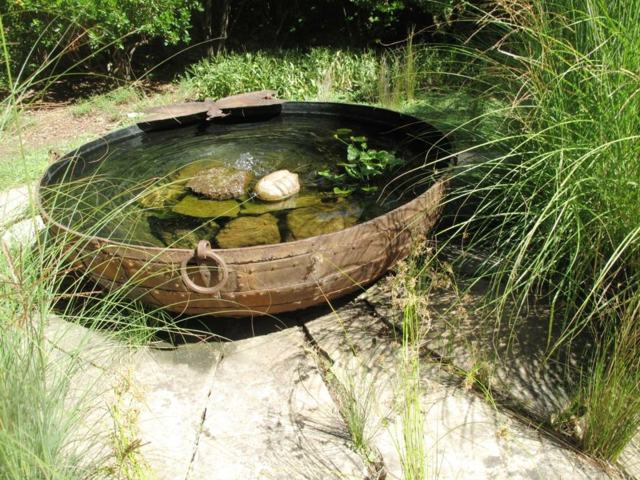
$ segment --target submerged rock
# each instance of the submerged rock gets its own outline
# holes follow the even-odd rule
[[[184,185],[185,184],[196,177],[198,173],[215,167],[224,167],[224,163],[220,160],[215,158],[209,158],[205,159],[202,159],[188,164],[176,171],[172,176],[172,180],[176,183]]]
[[[160,240],[153,235],[149,221],[149,216],[143,211],[133,207],[130,211],[126,212],[119,218],[105,224],[105,226],[97,232],[97,235],[108,239],[114,241],[146,246],[162,246]]]
[[[221,248],[234,248],[261,245],[265,245],[279,243],[281,239],[278,224],[277,218],[270,214],[266,214],[255,217],[251,216],[237,218],[228,223],[220,232],[215,239]]]
[[[162,209],[170,203],[175,201],[187,191],[180,185],[172,183],[160,185],[151,187],[144,190],[138,199],[138,203],[143,207],[147,209]]]
[[[209,221],[204,224],[193,229],[181,228],[172,229],[168,226],[159,231],[159,235],[166,246],[172,248],[194,249],[200,240],[211,240],[217,234],[220,229],[219,225],[213,221]]]
[[[240,207],[238,202],[234,200],[221,200],[223,201],[201,199],[193,195],[188,195],[173,207],[172,211],[179,214],[197,218],[237,217],[240,211]]]
[[[287,218],[287,226],[294,239],[302,239],[318,235],[334,232],[347,228],[356,224],[363,211],[362,206],[358,203],[348,201],[344,199],[340,199],[339,201],[333,204],[323,204],[294,210],[288,213]]]
[[[244,170],[240,170],[229,167],[222,167],[218,166],[197,172],[194,177],[186,185],[189,189],[210,199],[219,200],[237,199],[245,194],[251,178],[251,172]]]
[[[243,203],[241,209],[241,214],[254,215],[260,215],[265,213],[291,209],[307,207],[315,205],[320,205],[325,197],[323,194],[317,193],[315,194],[308,194],[295,196],[279,202],[265,202],[258,200],[251,200]]]
[[[300,191],[300,186],[298,174],[291,173],[287,170],[279,170],[263,177],[259,180],[254,188],[254,191],[258,198],[265,201],[280,201],[290,197],[296,194]]]

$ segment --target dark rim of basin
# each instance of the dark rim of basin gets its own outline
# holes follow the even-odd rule
[[[416,117],[387,109],[363,105],[327,102],[287,102],[282,105],[282,113],[339,116],[347,117],[351,120],[388,126],[388,131],[403,132],[428,146],[425,150],[433,149],[438,159],[438,168],[444,168],[455,162],[455,158],[451,153],[451,144],[443,133],[428,123]],[[46,210],[42,202],[41,189],[45,187],[80,156],[91,152],[110,142],[117,142],[148,133],[135,125],[112,132],[81,146],[77,149],[64,155],[55,163],[49,166],[38,183],[36,190],[36,204],[45,223],[83,239],[98,241],[102,243],[137,251],[188,253],[194,249],[146,246],[117,241],[87,234],[53,220]],[[262,245],[224,249],[212,249],[218,252],[240,252],[252,249],[285,248],[316,242],[318,238],[328,238],[361,227],[393,213],[409,204],[425,192],[411,199],[392,210],[372,219],[338,231],[297,240],[267,245]],[[231,119],[229,123],[238,123],[236,119]],[[225,122],[217,119],[216,123]]]

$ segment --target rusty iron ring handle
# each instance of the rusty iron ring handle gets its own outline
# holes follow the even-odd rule
[[[221,290],[228,280],[228,271],[226,263],[223,259],[212,250],[209,242],[205,240],[201,240],[198,244],[193,255],[183,260],[181,264],[181,275],[184,285],[189,289],[197,293],[204,294],[213,294]],[[198,263],[206,259],[214,260],[217,263],[222,273],[222,279],[216,285],[209,287],[200,286],[194,283],[188,275],[187,270],[188,263],[195,258]],[[201,273],[206,267],[200,264]]]

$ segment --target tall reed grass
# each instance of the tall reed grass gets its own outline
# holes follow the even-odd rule
[[[169,317],[160,312],[143,308],[139,302],[127,300],[125,296],[131,285],[118,289],[99,288],[90,282],[86,274],[77,269],[78,262],[84,260],[90,265],[75,237],[55,235],[48,228],[39,232],[36,207],[30,202],[18,217],[0,219],[0,383],[0,478],[9,480],[103,478],[106,471],[119,471],[117,449],[127,447],[129,463],[136,454],[136,441],[119,434],[112,437],[113,448],[109,451],[107,434],[85,420],[93,413],[96,402],[94,396],[104,392],[94,392],[86,380],[78,385],[78,377],[85,366],[80,359],[83,349],[92,347],[82,342],[65,353],[57,351],[51,343],[49,321],[54,317],[83,325],[125,338],[128,343],[146,343],[161,329],[171,332],[177,332]],[[11,122],[11,135],[16,135],[20,148],[12,167],[15,173],[26,167],[25,148],[22,141],[23,126],[20,113],[27,99],[42,94],[49,84],[63,76],[48,77],[46,64],[24,79],[11,69],[2,15],[0,15],[0,53],[10,92],[0,103],[0,134],[6,133]],[[115,209],[97,223],[87,226],[90,234],[114,219],[121,220],[121,210]],[[14,227],[17,221],[30,225],[33,235],[16,235]],[[51,208],[63,208],[62,202],[54,202]],[[83,438],[77,438],[80,431],[84,432]]]
[[[493,3],[490,10],[476,11],[480,28],[464,47],[455,47],[459,59],[484,66],[481,73],[472,78],[477,94],[505,105],[495,113],[503,120],[495,130],[482,132],[481,142],[503,152],[486,161],[464,164],[453,176],[453,200],[459,206],[453,228],[464,247],[482,250],[487,257],[476,274],[492,278],[496,318],[502,318],[514,303],[520,311],[541,300],[551,306],[549,333],[555,321],[563,324],[564,334],[556,343],[547,338],[550,350],[566,347],[578,335],[586,331],[600,339],[599,347],[576,395],[585,434],[578,439],[586,451],[614,460],[640,426],[640,393],[638,300],[640,296],[640,115],[640,85],[638,78],[640,35],[640,3],[591,0],[511,0]]]
[[[420,351],[431,325],[427,301],[431,278],[425,273],[429,268],[431,251],[425,244],[416,242],[409,257],[401,262],[396,268],[396,276],[393,281],[392,295],[394,305],[401,313],[401,338],[398,339],[401,346],[399,384],[399,405],[401,422],[400,437],[397,442],[402,470],[403,478],[421,480],[438,476],[434,467],[436,462],[425,443],[425,416],[422,403],[423,389],[422,383]]]

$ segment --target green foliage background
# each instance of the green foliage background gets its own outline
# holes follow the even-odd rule
[[[303,100],[312,99],[329,95],[334,99],[354,101],[371,101],[375,99],[375,90],[378,60],[373,52],[352,52],[322,48],[316,48],[307,52],[291,51],[256,52],[233,55],[221,55],[198,63],[189,68],[186,75],[186,81],[199,98],[211,97],[216,98],[251,90],[270,89],[276,90],[282,98]]]
[[[158,39],[166,45],[190,41],[192,13],[200,8],[199,0],[0,0],[0,11],[6,31],[12,70],[23,77],[45,66],[52,68],[67,67],[82,59],[85,67],[96,67],[101,61],[105,64],[111,61],[110,56],[148,42],[152,39]],[[107,55],[99,56],[104,48]],[[101,68],[102,73],[107,73],[107,68]],[[0,76],[0,87],[2,87],[2,76]]]
[[[144,57],[152,65],[162,61],[182,48],[193,46],[205,40],[205,0],[0,0],[0,11],[6,31],[12,71],[24,81],[30,74],[48,72],[82,74],[129,76],[130,60],[139,61]],[[465,8],[467,0],[266,0],[246,2],[227,1],[230,17],[225,45],[228,50],[237,51],[264,49],[306,49],[317,47],[380,49],[383,45],[406,41],[407,32],[412,26],[429,37]],[[187,64],[203,52],[197,49],[177,58]],[[6,67],[0,70],[0,92],[7,90]],[[360,100],[366,97],[356,95],[354,99]]]

